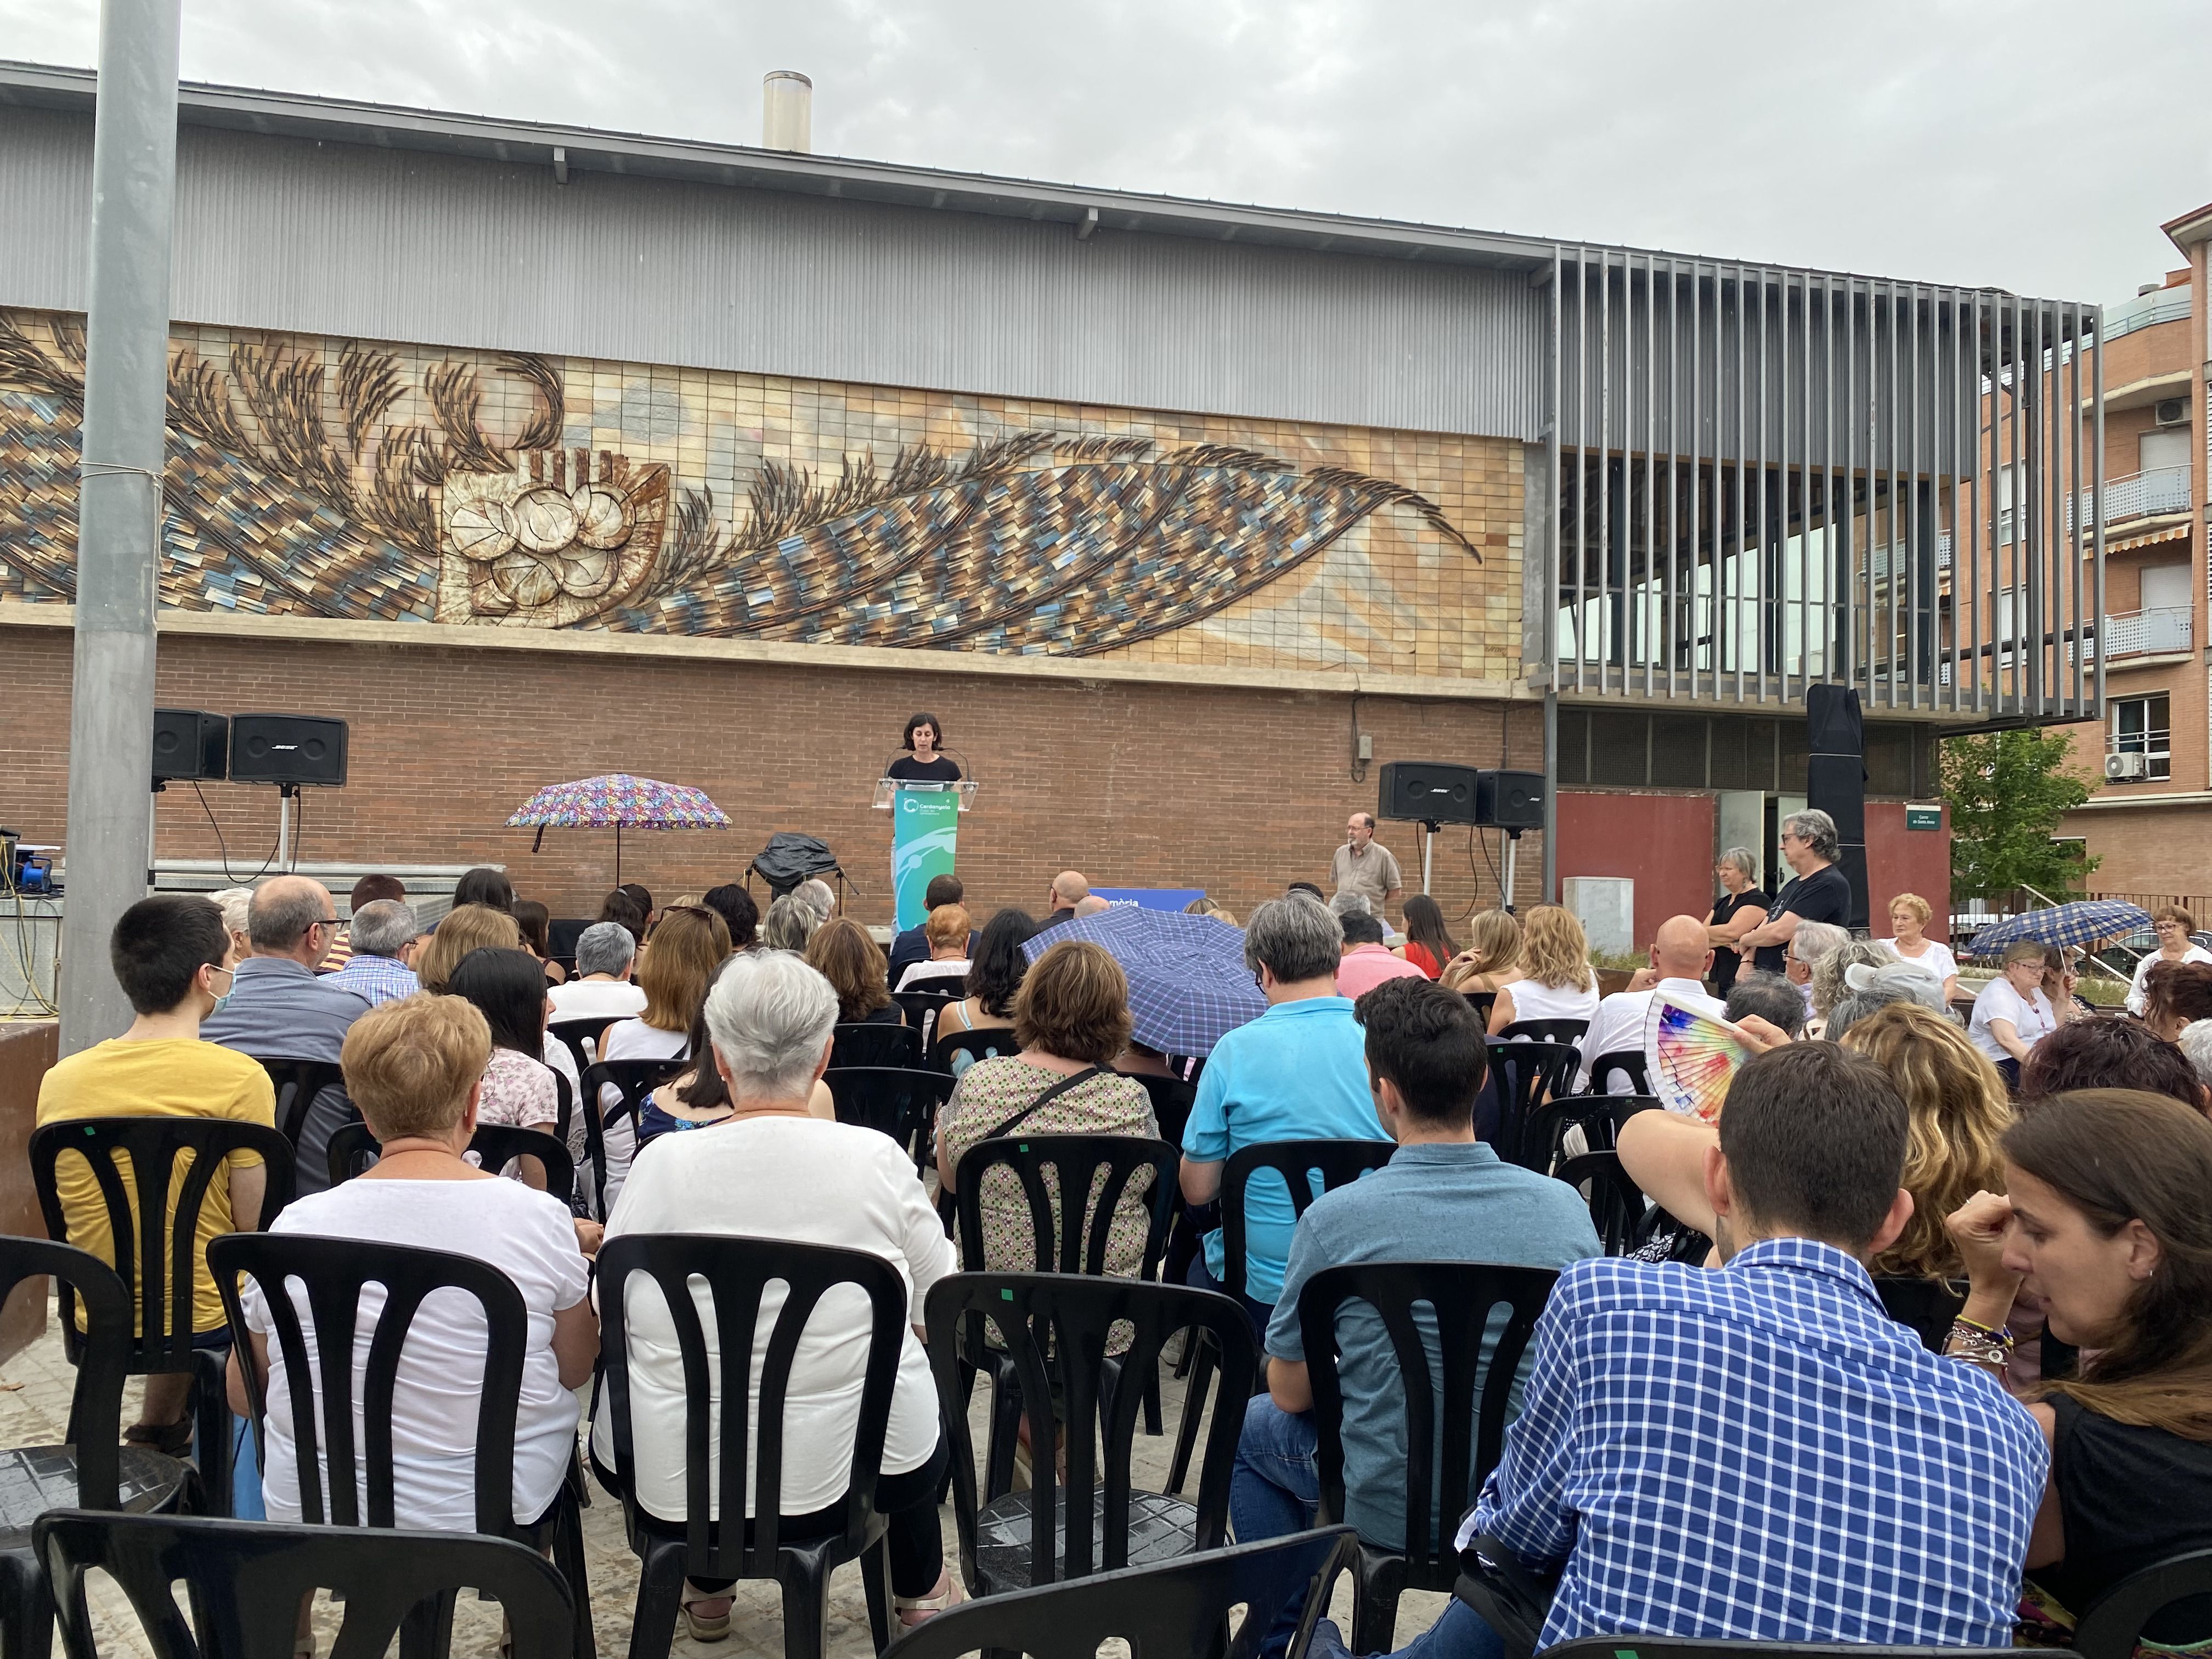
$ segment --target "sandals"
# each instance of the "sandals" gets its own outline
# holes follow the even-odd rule
[[[188,1415],[176,1423],[165,1425],[151,1425],[142,1423],[131,1425],[124,1431],[122,1442],[125,1444],[147,1449],[173,1459],[182,1459],[189,1455],[193,1439],[194,1425]]]
[[[696,1589],[687,1577],[681,1592],[680,1610],[690,1638],[702,1643],[715,1643],[727,1639],[731,1630],[731,1609],[734,1600],[728,1589],[710,1594]]]
[[[937,1613],[963,1602],[967,1598],[960,1585],[948,1568],[941,1579],[943,1588],[937,1593],[927,1597],[894,1596],[895,1611],[902,1626],[911,1628],[925,1623]]]

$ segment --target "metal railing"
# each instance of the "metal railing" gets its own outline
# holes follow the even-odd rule
[[[2185,465],[2148,469],[2108,481],[2105,491],[2105,523],[2108,528],[2127,521],[2156,514],[2186,511],[2191,507],[2190,469]],[[1997,543],[2009,546],[2015,539],[2014,510],[2005,507],[1997,515]],[[1953,533],[1947,530],[1938,536],[1938,568],[1949,568],[1953,561]],[[2092,492],[2086,491],[2069,501],[2065,529],[2070,532],[2075,526],[2077,507],[2087,507]]]
[[[2191,315],[2191,287],[2163,289],[2106,308],[2097,337],[2109,343],[2135,331],[2169,321],[2184,320]]]
[[[2101,647],[2108,661],[2130,656],[2191,651],[2193,644],[2193,620],[2191,610],[2186,606],[2153,608],[2106,615],[2101,627]],[[2098,648],[2098,641],[2088,641],[2092,649]]]

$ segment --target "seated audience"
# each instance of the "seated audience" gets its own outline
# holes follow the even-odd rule
[[[520,928],[510,913],[483,905],[467,905],[451,909],[418,950],[414,968],[422,990],[440,995],[451,994],[451,975],[461,960],[477,949],[522,949]]]
[[[929,959],[930,950],[922,925],[896,932],[888,953],[887,985],[895,988],[908,966]],[[924,890],[925,917],[942,906],[963,904],[965,889],[959,878],[949,872],[932,877]]]
[[[1815,1007],[1812,981],[1813,970],[1820,960],[1833,950],[1850,942],[1847,930],[1832,923],[1802,923],[1784,944],[1784,972],[1788,980],[1798,988],[1803,1005],[1808,1035],[1818,1036],[1821,1028],[1820,1016]]]
[[[227,932],[231,938],[234,962],[245,960],[252,954],[250,937],[249,917],[253,889],[240,886],[217,890],[209,895],[210,900],[220,907]]]
[[[1808,976],[1812,1014],[1825,1032],[1825,1022],[1850,990],[1846,975],[1853,967],[1874,969],[1896,965],[1899,959],[1880,941],[1849,938],[1811,960]]]
[[[807,902],[788,894],[773,900],[762,926],[760,939],[764,948],[803,954],[821,918]]]
[[[1916,963],[1899,961],[1878,968],[1855,963],[1845,969],[1846,994],[1831,1011],[1822,1033],[1830,1040],[1840,1040],[1849,1030],[1881,1008],[1905,1003],[1923,1008],[1949,1023],[1953,1018],[1939,981]]]
[[[902,1024],[902,1012],[884,988],[884,956],[862,925],[849,918],[839,918],[825,922],[811,938],[805,953],[807,961],[829,981],[839,996],[840,1024]]]
[[[1328,896],[1317,884],[1304,880],[1293,880],[1286,884],[1285,896],[1303,892],[1324,903],[1328,903]]]
[[[1741,969],[1724,1003],[1729,1021],[1740,1024],[1750,1018],[1765,1022],[1786,1038],[1795,1039],[1802,1034],[1806,1018],[1806,1004],[1798,987],[1779,974],[1763,970]]]
[[[1185,906],[1185,913],[1208,916],[1231,927],[1242,927],[1234,913],[1207,897],[1202,896]]]
[[[203,1024],[234,982],[231,941],[220,907],[198,896],[170,894],[143,898],[127,908],[110,934],[110,965],[135,1012],[125,1032],[58,1060],[40,1079],[35,1124],[114,1117],[205,1117],[274,1127],[275,1097],[270,1079],[256,1060],[202,1038]],[[265,1192],[265,1173],[258,1154],[235,1152],[213,1177],[203,1199],[193,1244],[193,1340],[195,1347],[227,1348],[230,1340],[222,1303],[204,1258],[209,1239],[258,1224]],[[82,1158],[64,1155],[54,1170],[68,1243],[118,1268],[127,1285],[137,1284],[137,1262],[117,1263],[108,1210],[89,1164]],[[191,1378],[188,1372],[147,1376],[140,1419],[125,1431],[125,1442],[181,1457],[189,1449],[193,1425],[185,1414]]]
[[[1864,1264],[1891,1249],[1908,1224],[1913,1200],[1899,1185],[1911,1145],[1910,1114],[1887,1075],[1871,1060],[1828,1043],[1793,1043],[1757,1056],[1735,1073],[1706,1171],[1719,1271],[1607,1259],[1569,1264],[1537,1328],[1519,1417],[1458,1542],[1493,1535],[1528,1569],[1560,1575],[1538,1645],[1625,1632],[1711,1640],[1947,1646],[2003,1645],[2048,1461],[2032,1422],[1989,1376],[1927,1351],[1911,1330],[1887,1317]],[[1466,1604],[1454,1601],[1419,1650],[1425,1659],[1496,1653],[1497,1639]]]
[[[503,871],[489,866],[477,866],[465,872],[456,884],[453,899],[453,906],[481,905],[512,915],[515,901],[512,883]]]
[[[1347,916],[1356,915],[1379,915],[1377,905],[1363,892],[1340,890],[1333,895],[1327,902],[1331,911],[1341,921]]]
[[[1922,968],[1938,981],[1946,1000],[1959,993],[1958,967],[1955,957],[1947,945],[1926,936],[1925,929],[1934,915],[1928,900],[1908,891],[1893,898],[1887,912],[1893,936],[1881,941],[1900,960]]]
[[[972,933],[970,915],[961,904],[944,905],[930,911],[923,926],[929,953],[927,959],[908,965],[895,986],[897,991],[929,989],[933,981],[964,977],[970,965],[968,951]]]
[[[489,1262],[516,1286],[528,1315],[528,1334],[514,1426],[512,1515],[519,1525],[539,1522],[556,1504],[574,1451],[578,1407],[570,1391],[590,1381],[598,1349],[598,1321],[588,1296],[588,1269],[567,1207],[549,1195],[477,1169],[462,1157],[476,1127],[479,1085],[493,1046],[483,1018],[460,997],[416,995],[367,1012],[347,1035],[343,1061],[348,1091],[382,1147],[379,1162],[355,1179],[287,1206],[269,1231],[436,1249]],[[441,1292],[416,1309],[401,1355],[390,1410],[395,1523],[407,1528],[469,1533],[476,1529],[474,1445],[488,1336],[483,1312],[473,1297]],[[249,1358],[262,1379],[266,1407],[263,1492],[270,1521],[297,1523],[301,1518],[297,1432],[283,1348],[269,1340],[273,1324],[258,1281],[246,1281],[243,1298],[252,1352],[232,1355],[228,1395],[234,1413],[248,1409],[240,1364]],[[354,1354],[353,1395],[358,1411],[380,1299],[363,1299]],[[289,1291],[311,1334],[304,1287]],[[316,1473],[327,1494],[327,1465]]]
[[[633,934],[618,922],[597,922],[585,929],[577,940],[575,976],[550,990],[553,1020],[629,1018],[643,1012],[646,994],[632,980],[637,950]]]
[[[2143,1022],[2147,1029],[2165,1041],[2176,1042],[2189,1024],[2212,1018],[2212,964],[2154,962],[2146,978]]]
[[[651,917],[650,902],[641,902],[631,887],[624,886],[611,890],[605,896],[597,920],[599,923],[611,922],[623,927],[641,945],[647,936]]]
[[[961,1598],[944,1565],[937,1486],[949,1465],[940,1440],[939,1399],[917,1333],[929,1288],[953,1268],[952,1248],[903,1148],[875,1130],[812,1119],[809,1095],[827,1066],[838,1010],[836,992],[800,958],[775,951],[740,955],[724,966],[704,1009],[714,1065],[729,1092],[729,1120],[711,1133],[661,1139],[642,1151],[607,1227],[610,1237],[655,1232],[726,1233],[868,1251],[893,1263],[912,1291],[875,1503],[889,1523],[890,1577],[902,1623],[912,1624]],[[793,1367],[784,1413],[781,1498],[788,1536],[826,1530],[847,1487],[853,1416],[868,1347],[866,1303],[830,1297],[817,1310]],[[640,1277],[629,1293],[629,1388],[637,1501],[658,1518],[684,1517],[686,1388],[672,1325],[657,1286]],[[692,1580],[684,1589],[684,1615],[694,1639],[717,1640],[728,1632],[729,1583]],[[612,1465],[608,1408],[603,1396],[594,1437],[594,1458]],[[755,1364],[763,1364],[772,1321],[757,1328]]]
[[[326,887],[307,877],[284,874],[264,882],[254,895],[248,915],[255,956],[237,964],[227,1000],[204,1019],[199,1034],[207,1040],[258,1058],[289,1058],[336,1063],[348,1029],[370,1006],[365,997],[314,974],[337,925],[333,902]],[[325,1155],[330,1135],[355,1115],[341,1086],[334,1085],[319,1091],[307,1114],[299,1139],[295,1190],[305,1194],[326,1186]]]
[[[658,916],[653,896],[642,884],[633,882],[620,884],[617,890],[626,895],[644,915],[648,935]]]
[[[1240,1544],[1312,1527],[1319,1497],[1313,1402],[1297,1301],[1308,1279],[1326,1268],[1363,1263],[1449,1260],[1551,1268],[1601,1253],[1586,1206],[1572,1187],[1504,1162],[1475,1136],[1473,1111],[1487,1069],[1483,1024],[1464,998],[1421,977],[1380,985],[1356,1003],[1376,1112],[1398,1146],[1387,1168],[1321,1196],[1297,1223],[1280,1295],[1266,1334],[1267,1392],[1248,1405],[1231,1494],[1232,1528]],[[1403,1375],[1383,1322],[1370,1304],[1347,1302],[1336,1316],[1344,1412],[1346,1517],[1364,1540],[1389,1550],[1404,1548],[1407,1431]],[[1465,1491],[1441,1496],[1434,1525],[1449,1528],[1473,1496]],[[1413,1316],[1442,1377],[1434,1315],[1423,1307]]]
[[[1076,906],[1091,894],[1087,878],[1079,872],[1064,871],[1052,879],[1048,890],[1048,915],[1039,924],[1040,933],[1074,919],[1077,914]]]
[[[465,1000],[484,1017],[493,1045],[480,1085],[476,1119],[479,1123],[538,1129],[549,1134],[558,1133],[559,1096],[554,1072],[543,1062],[547,991],[538,959],[526,950],[482,949],[465,957],[451,974],[451,993]]]
[[[357,994],[373,1006],[414,994],[419,988],[418,979],[408,963],[424,933],[412,908],[400,900],[376,899],[356,905],[350,922],[351,946],[345,965],[324,975],[327,983]]]
[[[1075,919],[1082,919],[1101,914],[1111,908],[1109,902],[1102,896],[1095,894],[1089,894],[1078,901],[1074,907],[1073,915]]]
[[[1420,966],[1391,952],[1384,942],[1387,937],[1382,921],[1364,910],[1340,915],[1344,941],[1337,975],[1337,994],[1354,1000],[1375,986],[1390,979],[1407,976],[1425,976]]]
[[[2067,948],[2047,945],[2044,950],[2045,965],[2042,988],[2053,1010],[2056,1020],[2062,1025],[2069,1021],[2095,1014],[2097,1010],[2078,994],[2078,963],[2082,953],[2077,947]]]
[[[1602,999],[1579,1046],[1582,1056],[1574,1091],[1587,1092],[1592,1088],[1591,1062],[1603,1055],[1623,1051],[1644,1051],[1650,1004],[1656,994],[1672,1003],[1718,1018],[1725,1018],[1725,1005],[1705,993],[1704,976],[1712,964],[1713,951],[1708,940],[1709,924],[1692,915],[1677,915],[1662,923],[1650,950],[1650,968],[1638,974],[1630,988]],[[1633,1093],[1632,1080],[1621,1072],[1610,1071],[1604,1080],[1606,1092]]]
[[[2207,1110],[2208,1095],[2192,1065],[2177,1046],[2156,1037],[2143,1024],[2117,1015],[2100,1015],[2068,1022],[2039,1042],[2021,1068],[2017,1091],[2023,1100],[2093,1089],[2123,1089],[2164,1095],[2199,1111]]]
[[[748,890],[739,884],[725,884],[710,889],[702,896],[702,903],[722,916],[730,931],[733,951],[743,951],[756,947],[760,919],[758,906]]]
[[[2145,1012],[2148,1000],[2148,977],[2160,962],[2179,964],[2212,963],[2212,952],[2196,944],[2191,937],[2195,927],[2193,916],[2184,908],[2170,904],[2159,908],[2154,914],[2154,926],[2159,948],[2138,962],[2125,1005],[2126,1012],[2140,1016]]]
[[[550,938],[550,911],[539,901],[517,898],[511,908],[522,934],[523,947],[539,962],[543,976],[552,985],[562,984],[567,977],[567,971],[552,958]]]
[[[827,921],[836,911],[836,900],[834,890],[823,880],[815,877],[801,883],[793,890],[793,896],[801,899],[814,908],[820,921]]]
[[[1459,947],[1449,930],[1441,907],[1426,893],[1411,895],[1404,900],[1405,941],[1395,952],[1419,969],[1431,980],[1440,979],[1444,965],[1458,955]]]
[[[1523,934],[1518,918],[1501,908],[1478,913],[1470,922],[1470,945],[1447,963],[1440,980],[1449,989],[1477,994],[1496,992],[1522,978],[1520,959]]]
[[[2178,1040],[2178,1045],[2194,1066],[2200,1081],[2212,1086],[2212,1019],[2194,1021],[2184,1028]]]
[[[404,902],[407,896],[403,883],[390,875],[371,873],[359,878],[349,892],[349,919],[357,919],[366,905],[379,902]],[[343,969],[355,952],[351,921],[340,927],[318,972],[333,974]]]
[[[1110,1069],[1129,1038],[1127,983],[1121,966],[1101,945],[1071,939],[1050,947],[1028,971],[1015,1000],[1017,1054],[979,1060],[963,1071],[939,1117],[936,1161],[945,1193],[958,1191],[961,1160],[976,1143],[1012,1134],[1158,1136],[1150,1097],[1142,1085]],[[1001,1167],[986,1174],[981,1199],[985,1260],[966,1264],[969,1270],[1031,1271],[1036,1262],[1033,1221],[1021,1184],[1012,1170]],[[1104,1272],[1133,1278],[1140,1274],[1149,1222],[1151,1178],[1139,1175],[1127,1186],[1109,1226]]]
[[[705,1014],[706,999],[702,999],[687,1040],[687,1052],[696,1063],[648,1094],[641,1105],[638,1131],[639,1147],[665,1134],[705,1127],[729,1120],[732,1106],[721,1074],[712,1064],[699,1065],[696,1058],[710,1054]],[[834,1096],[826,1083],[818,1080],[813,1085],[809,1102],[810,1114],[823,1121],[836,1121]],[[717,981],[722,969],[735,954],[714,970]]]
[[[1588,941],[1579,919],[1559,905],[1541,904],[1530,908],[1523,924],[1519,963],[1521,976],[1499,988],[1490,1014],[1489,1033],[1498,1036],[1508,1024],[1528,1020],[1590,1020],[1595,1017],[1599,1000],[1595,975],[1589,965]]]
[[[2033,1048],[2056,1029],[2057,1018],[2042,987],[2044,974],[2044,946],[2031,941],[2020,941],[2008,947],[2002,957],[2001,972],[1977,994],[1968,1032],[1976,1048],[1991,1059],[2015,1091],[2021,1084],[2021,1066]]]
[[[637,975],[647,1001],[641,1015],[610,1024],[600,1041],[600,1057],[604,1061],[681,1058],[690,1053],[689,1039],[718,967],[731,955],[726,925],[712,911],[697,906],[666,911],[645,951]],[[625,1115],[603,1121],[603,1141],[607,1159],[605,1200],[611,1212],[634,1152],[635,1125]],[[599,1105],[603,1114],[619,1106],[621,1092],[609,1084],[601,1089]],[[793,900],[798,909],[811,916],[811,908]]]
[[[2099,1088],[2028,1101],[2002,1139],[2004,1195],[1978,1192],[1951,1218],[1951,1231],[1966,1262],[1971,1288],[1948,1352],[2002,1376],[2008,1356],[2007,1310],[2024,1291],[2040,1299],[2051,1334],[2080,1351],[2075,1377],[2039,1382],[2030,1410],[2051,1454],[2049,1484],[2026,1556],[2033,1607],[2051,1646],[2098,1597],[2130,1573],[2182,1553],[2212,1549],[2212,1224],[2203,1199],[2212,1186],[2212,1124],[2162,1096]],[[2198,1650],[2212,1636],[2212,1595],[2196,1595],[2152,1616],[2142,1634],[2146,1648]]]
[[[1387,1139],[1370,1091],[1363,1035],[1350,1000],[1337,994],[1335,975],[1340,959],[1341,927],[1325,904],[1303,895],[1256,906],[1245,929],[1245,956],[1268,1006],[1261,1017],[1225,1034],[1207,1059],[1185,1132],[1179,1185],[1188,1204],[1206,1206],[1219,1195],[1223,1166],[1235,1151],[1258,1143],[1305,1139]],[[1290,1194],[1279,1176],[1263,1171],[1244,1190],[1248,1279],[1242,1289],[1256,1327],[1263,1330],[1280,1291],[1295,1220]],[[1225,1260],[1218,1227],[1205,1234],[1202,1255],[1193,1264],[1189,1281],[1200,1288],[1220,1289]]]
[[[936,1030],[938,1036],[964,1031],[1012,1028],[1016,999],[1029,965],[1022,946],[1038,931],[1036,922],[1024,912],[1010,908],[998,912],[981,931],[966,980],[966,998],[941,1010]],[[962,1068],[956,1057],[956,1073]]]

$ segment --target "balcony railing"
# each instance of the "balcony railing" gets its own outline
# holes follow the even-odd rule
[[[2103,647],[2107,662],[2128,657],[2190,651],[2192,647],[2193,614],[2189,607],[2159,607],[2106,616],[2102,629]]]
[[[2105,521],[2107,530],[2131,520],[2162,514],[2185,512],[2190,508],[2190,467],[2184,465],[2151,469],[2108,480],[2105,490]],[[2010,544],[2014,539],[2014,510],[2007,507],[1998,514],[1997,533],[1999,544]],[[1949,568],[1953,562],[1954,533],[1944,530],[1938,538],[1938,568]],[[2075,502],[2069,501],[2064,532],[2073,530]],[[2084,504],[2093,492],[2083,491],[2081,499]]]

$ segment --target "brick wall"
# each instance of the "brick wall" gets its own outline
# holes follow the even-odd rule
[[[2184,805],[2123,811],[2101,810],[2069,813],[2055,835],[2086,836],[2087,851],[2102,860],[2085,884],[2092,891],[2193,893],[2212,891],[2212,849],[2206,843],[2207,811],[2202,805]],[[2162,790],[2164,785],[2136,786]]]
[[[961,835],[959,868],[978,907],[1039,906],[1051,875],[1073,866],[1102,884],[1204,886],[1240,914],[1293,878],[1322,880],[1348,812],[1376,806],[1377,769],[1352,780],[1348,695],[884,672],[591,655],[164,635],[157,696],[164,706],[329,714],[351,722],[349,787],[307,793],[301,856],[310,862],[506,863],[521,891],[565,914],[586,912],[612,879],[612,835],[550,830],[535,856],[529,831],[500,828],[507,813],[544,783],[620,769],[703,787],[734,820],[730,832],[624,836],[624,873],[665,896],[734,878],[774,830],[804,830],[828,841],[862,886],[856,915],[888,921],[889,824],[866,802],[908,713],[933,710],[984,786]],[[0,626],[0,821],[36,842],[64,839],[71,641],[68,630]],[[1540,768],[1541,722],[1536,705],[1365,696],[1358,712],[1381,761],[1401,757]],[[257,870],[275,841],[275,790],[218,784],[204,791],[239,873]],[[1450,915],[1496,896],[1493,877],[1462,830],[1438,836],[1437,894]],[[173,785],[161,800],[158,844],[163,857],[215,857],[217,843],[189,786]],[[1419,827],[1385,823],[1381,835],[1418,887]],[[1522,902],[1536,896],[1541,836],[1528,836],[1519,866]]]

